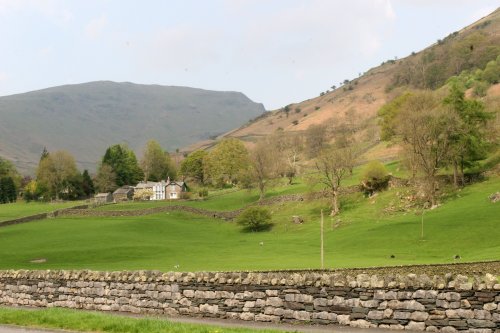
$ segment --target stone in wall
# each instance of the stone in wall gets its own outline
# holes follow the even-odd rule
[[[134,271],[126,272],[60,271],[10,271],[0,271],[0,304],[13,306],[54,307],[139,313],[213,317],[268,322],[336,324],[362,328],[371,327],[439,332],[450,332],[465,331],[481,333],[493,333],[500,328],[500,284],[494,273],[469,277],[461,275],[393,274],[387,275],[362,273],[354,275],[351,271],[329,272],[185,272]],[[466,283],[473,286],[463,288]]]

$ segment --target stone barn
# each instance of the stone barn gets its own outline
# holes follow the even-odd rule
[[[119,188],[113,192],[113,198],[114,202],[127,201],[131,200],[133,199],[134,191],[134,187],[126,185]]]
[[[110,191],[109,193],[99,193],[94,196],[94,203],[99,204],[113,203],[113,195]]]

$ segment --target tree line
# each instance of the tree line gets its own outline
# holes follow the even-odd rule
[[[146,144],[142,158],[139,162],[134,152],[126,144],[116,144],[108,147],[100,161],[96,174],[91,176],[88,170],[79,171],[74,158],[69,152],[60,150],[49,153],[45,148],[42,154],[36,172],[35,179],[28,178],[24,185],[22,193],[26,201],[37,200],[74,200],[88,198],[98,192],[110,192],[124,185],[136,185],[140,180],[151,181],[157,181],[170,177],[175,178],[176,174],[175,168],[168,152],[164,151],[158,142],[151,140]]]

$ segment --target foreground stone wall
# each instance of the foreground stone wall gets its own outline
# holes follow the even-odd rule
[[[500,332],[500,284],[496,276],[489,274],[468,277],[461,275],[388,275],[384,276],[331,272],[319,273],[315,272],[185,273],[166,273],[146,271],[122,272],[61,271],[0,271],[0,304],[13,306],[60,307],[108,311],[213,317],[260,321],[350,325],[354,327],[372,327],[449,332],[464,331],[486,333]]]

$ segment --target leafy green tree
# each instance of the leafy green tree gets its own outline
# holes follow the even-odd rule
[[[366,193],[371,195],[376,191],[384,188],[387,186],[389,178],[389,174],[385,166],[378,160],[374,160],[369,162],[365,167],[362,173],[361,179],[363,188]]]
[[[17,191],[16,186],[12,177],[4,177],[0,179],[0,203],[6,203],[15,202],[17,198]]]
[[[489,61],[485,68],[482,74],[482,79],[490,83],[490,84],[494,84],[499,83],[500,79],[500,65],[499,61],[500,59],[496,60]]]
[[[59,199],[63,190],[67,190],[70,180],[74,177],[79,174],[73,156],[69,153],[65,151],[57,151],[53,153],[42,159],[41,158],[37,171],[37,183],[48,191],[44,194],[50,198],[54,198]]]
[[[116,176],[115,182],[118,187],[125,185],[134,185],[144,178],[144,174],[139,165],[135,153],[125,145],[121,144],[117,144],[108,148],[105,153],[102,160],[102,164],[109,165],[112,169]]]
[[[378,114],[381,117],[379,121],[379,125],[381,126],[381,139],[385,141],[390,140],[395,134],[396,122],[397,116],[402,106],[405,102],[412,94],[408,92],[398,96],[391,101],[387,103],[379,109]]]
[[[396,133],[403,143],[404,150],[407,155],[411,155],[411,160],[415,169],[421,177],[421,183],[428,202],[434,207],[437,203],[437,173],[441,167],[445,166],[449,158],[450,149],[452,146],[452,136],[457,130],[460,124],[458,116],[442,105],[441,100],[434,94],[430,92],[418,92],[408,98],[402,106],[398,116]]]
[[[204,165],[205,179],[210,179],[212,183],[218,186],[222,186],[225,184],[234,184],[238,181],[237,176],[241,171],[247,167],[249,162],[248,151],[240,140],[231,138],[222,140],[204,159]]]
[[[28,202],[39,199],[43,191],[41,191],[36,180],[31,180],[25,185],[24,190],[24,199]]]
[[[181,163],[180,171],[183,176],[191,177],[201,184],[204,184],[205,180],[204,173],[204,161],[208,153],[203,150],[197,150],[188,155]]]
[[[175,169],[168,153],[163,150],[158,142],[154,140],[148,141],[144,150],[144,154],[141,160],[141,166],[144,173],[144,180],[159,181],[168,177],[175,178]]]
[[[84,191],[83,182],[83,177],[80,173],[76,173],[67,180],[67,183],[64,192],[60,194],[61,199],[68,200],[76,200],[88,197]]]
[[[82,174],[82,188],[83,194],[87,197],[88,197],[92,196],[95,192],[95,187],[92,178],[91,178],[87,169],[86,168]]]
[[[485,106],[481,101],[465,98],[465,90],[462,84],[457,80],[452,80],[449,85],[449,94],[444,100],[444,104],[450,107],[453,111],[460,119],[460,123],[457,127],[455,132],[451,133],[451,138],[450,157],[454,172],[454,182],[457,187],[460,182],[463,186],[464,168],[472,166],[478,161],[486,157],[488,143],[485,138],[486,136],[485,132],[486,124],[492,115],[485,110]]]
[[[15,167],[13,163],[12,163],[8,160],[1,157],[0,158],[0,178],[5,177],[11,177],[15,184],[16,188],[20,188],[22,178]]]
[[[252,231],[256,232],[260,231],[269,230],[272,225],[272,218],[271,214],[268,209],[261,207],[249,207],[238,216],[237,221],[238,224],[244,226],[244,231]]]

